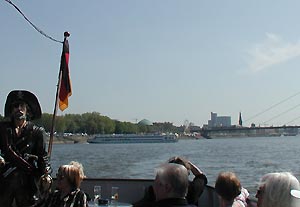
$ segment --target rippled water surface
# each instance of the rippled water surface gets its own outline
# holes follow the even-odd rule
[[[154,168],[174,155],[186,157],[206,173],[209,181],[209,185],[213,186],[218,173],[222,171],[234,171],[239,177],[243,186],[247,188],[253,196],[255,192],[256,185],[260,177],[269,172],[280,171],[289,171],[294,173],[299,180],[300,178],[300,160],[298,154],[300,151],[300,135],[293,137],[275,137],[241,138],[211,139],[187,140],[181,140],[177,143],[129,144],[58,144],[53,146],[51,161],[54,172],[56,172],[59,165],[69,163],[72,159],[80,162],[84,165],[86,176],[92,178],[96,177],[107,178],[154,178]]]

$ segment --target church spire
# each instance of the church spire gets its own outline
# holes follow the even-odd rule
[[[239,116],[239,125],[242,126],[242,116],[240,111]]]

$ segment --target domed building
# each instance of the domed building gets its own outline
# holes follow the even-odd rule
[[[144,119],[140,121],[139,120],[138,125],[146,126],[150,126],[154,124],[150,121],[146,119]]]

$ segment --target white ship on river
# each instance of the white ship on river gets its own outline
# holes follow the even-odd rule
[[[110,144],[129,143],[171,143],[178,142],[178,138],[177,135],[173,134],[168,135],[160,134],[105,134],[103,135],[97,135],[91,139],[86,140],[88,143],[103,144]]]

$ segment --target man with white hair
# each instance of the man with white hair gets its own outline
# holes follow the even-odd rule
[[[156,198],[156,202],[155,202],[154,206],[159,207],[180,207],[178,206],[187,207],[194,207],[194,205],[189,205],[185,197],[187,193],[188,187],[188,173],[187,169],[183,166],[178,164],[170,163],[162,165],[156,170],[156,177],[154,183],[154,190]]]

